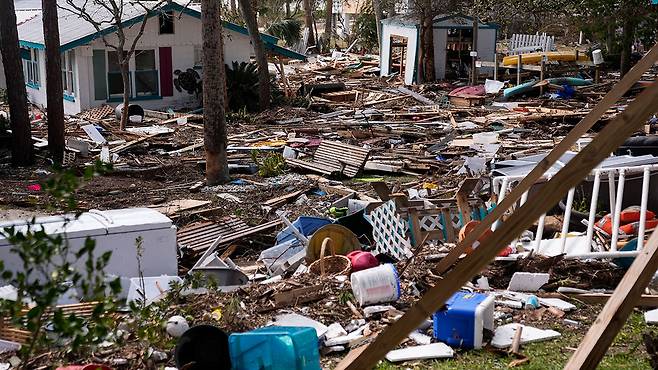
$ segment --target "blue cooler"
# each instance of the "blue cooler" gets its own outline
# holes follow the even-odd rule
[[[482,349],[483,335],[483,329],[494,330],[494,303],[495,297],[486,294],[463,292],[457,292],[446,302],[446,306],[443,310],[435,312],[433,316],[433,336],[438,340],[444,342],[453,347],[470,348]]]
[[[234,370],[321,370],[317,333],[314,328],[306,327],[285,327],[272,326],[261,328],[244,333],[235,333],[230,335],[229,340],[230,358]]]

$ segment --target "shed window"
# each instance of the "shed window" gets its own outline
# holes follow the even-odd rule
[[[167,11],[159,14],[159,34],[174,34],[174,15],[173,11]]]

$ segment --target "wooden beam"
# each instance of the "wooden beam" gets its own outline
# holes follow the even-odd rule
[[[654,231],[646,245],[638,255],[597,318],[592,325],[579,346],[566,365],[564,369],[595,369],[603,357],[619,331],[623,326],[634,308],[636,303],[658,268],[658,231]]]
[[[505,212],[513,206],[522,195],[532,187],[553,164],[568,150],[609,110],[641,77],[658,59],[658,44],[656,44],[613,88],[554,148],[546,157],[539,162],[536,166],[518,185],[514,187],[480,224],[442,260],[437,265],[436,272],[442,274],[450,268],[466,250],[470,246],[496,221],[502,217]]]
[[[386,329],[358,356],[351,362],[342,361],[335,369],[360,370],[373,368],[384,356],[437,310],[457,291],[467,282],[489,264],[499,252],[544,213],[557,204],[570,189],[579,183],[596,166],[620,145],[631,134],[645,123],[648,118],[658,110],[658,83],[653,83],[640,94],[634,101],[630,103],[625,111],[613,119],[586,147],[549,181],[545,184],[541,194],[533,194],[528,201],[510,216],[502,225],[460,263],[451,270],[397,321]]]

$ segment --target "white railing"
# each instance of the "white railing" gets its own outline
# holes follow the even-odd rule
[[[513,34],[509,42],[508,53],[510,55],[514,55],[539,51],[546,52],[555,50],[554,36],[549,36],[545,33],[539,34],[538,33],[534,35],[522,34]]]
[[[586,180],[593,180],[592,191],[587,222],[587,231],[585,237],[581,242],[584,248],[582,252],[577,251],[573,253],[567,250],[567,242],[575,192],[575,187],[568,192],[563,217],[563,221],[559,243],[559,254],[567,253],[565,258],[576,259],[634,257],[642,250],[644,242],[648,200],[651,173],[658,170],[658,164],[647,165],[599,169],[593,170]],[[636,251],[617,251],[617,245],[619,237],[620,218],[624,196],[625,185],[628,175],[642,174],[642,188],[640,210],[640,218],[638,228],[638,242]],[[613,223],[609,250],[592,250],[597,244],[593,243],[594,231],[599,196],[600,184],[607,179],[609,191],[609,210]],[[499,176],[493,178],[492,188],[498,199],[502,199],[511,189],[517,183],[525,176]],[[535,252],[539,252],[542,245],[553,240],[543,238],[546,214],[545,212],[539,219],[533,248]],[[525,203],[528,197],[528,191],[520,199],[519,206]],[[500,225],[501,221],[497,221],[494,225],[494,229]],[[551,177],[542,177],[547,182]]]

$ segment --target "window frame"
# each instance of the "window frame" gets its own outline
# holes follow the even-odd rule
[[[128,62],[129,96],[131,99],[140,100],[157,99],[161,98],[160,74],[159,65],[160,67],[159,50],[157,47],[146,47],[142,49],[136,49]],[[110,58],[110,55],[115,54],[116,50],[106,50],[106,73],[105,75],[107,87],[107,101],[117,101],[123,97],[123,90],[119,93],[112,93],[110,89],[110,75],[112,74],[119,75],[119,80],[120,78],[121,71],[110,71],[111,59],[114,64],[119,64],[115,56]],[[141,72],[155,72],[156,80],[156,91],[152,91],[151,94],[137,93],[137,74]],[[137,70],[136,59],[138,53],[144,51],[153,51],[154,59],[154,65],[155,69],[151,70]]]
[[[76,67],[75,62],[75,55],[74,50],[67,50],[61,54],[61,63],[62,81],[63,91],[65,99],[70,101],[70,98],[75,98],[77,91],[75,72]]]
[[[29,87],[37,90],[40,86],[40,77],[39,54],[38,49],[34,48],[23,48],[29,51],[30,59],[23,59],[23,69],[25,84]]]

